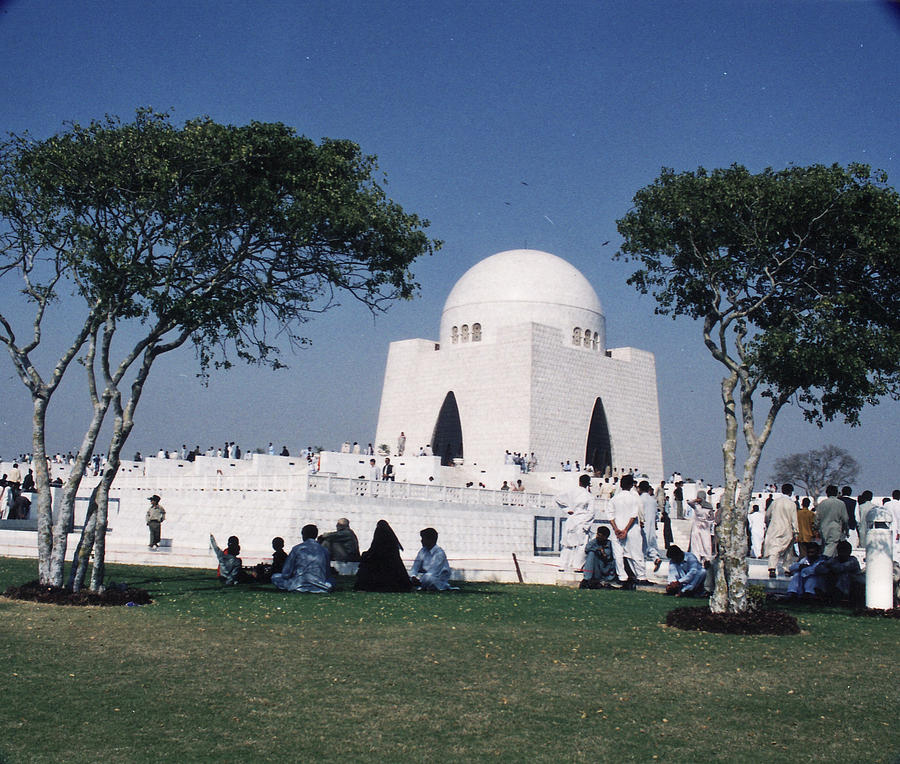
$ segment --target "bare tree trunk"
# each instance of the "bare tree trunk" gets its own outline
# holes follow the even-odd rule
[[[102,592],[104,588],[103,583],[105,575],[105,542],[108,523],[108,507],[109,491],[120,464],[118,453],[109,455],[107,463],[101,482],[98,486],[97,501],[98,505],[94,551],[94,562],[90,585],[91,591]],[[119,448],[124,445],[123,441]]]
[[[748,604],[748,571],[747,554],[746,507],[741,499],[734,500],[734,484],[725,486],[722,502],[722,521],[716,530],[719,548],[719,562],[716,574],[716,586],[714,594],[710,601],[710,607],[713,612],[744,613]]]
[[[107,387],[104,393],[104,399],[109,401],[115,412],[113,431],[107,456],[107,462],[97,496],[98,511],[94,552],[94,565],[92,570],[91,589],[96,592],[102,590],[105,571],[105,541],[108,524],[108,514],[109,492],[121,462],[121,453],[134,426],[134,411],[139,401],[153,362],[158,354],[158,349],[152,345],[145,350],[135,379],[131,385],[131,396],[126,405],[122,406],[121,394],[115,386],[116,380],[107,374]],[[188,335],[184,333],[178,344],[182,343]]]
[[[50,559],[50,580],[53,586],[63,586],[65,560],[67,549],[68,536],[73,524],[76,497],[83,477],[97,441],[100,429],[110,405],[110,395],[104,394],[100,399],[95,401],[92,419],[69,475],[58,509],[58,514],[53,530],[53,544]]]
[[[747,601],[746,583],[748,571],[746,557],[746,533],[739,513],[735,507],[737,424],[735,408],[735,391],[738,380],[738,373],[736,369],[722,380],[722,397],[726,422],[725,437],[723,442],[724,482],[720,519],[716,527],[716,534],[718,545],[718,560],[715,589],[710,601],[711,612],[745,612]]]
[[[98,489],[95,488],[91,496],[81,536],[74,554],[69,579],[69,587],[74,593],[81,590],[94,544],[97,521],[97,498]]]
[[[771,432],[776,416],[786,401],[785,397],[773,397],[760,433],[756,433],[753,396],[754,386],[748,383],[748,375],[743,373],[723,380],[723,396],[726,400],[726,437],[723,449],[725,468],[725,490],[722,500],[722,521],[716,532],[719,545],[719,564],[716,576],[716,588],[709,605],[713,612],[744,613],[748,606],[748,575],[747,520],[750,501],[761,454]],[[734,393],[738,376],[740,380],[740,403],[742,428],[747,451],[741,483],[737,483],[736,458],[737,422],[734,405]]]
[[[45,443],[45,425],[47,400],[43,398],[33,398],[33,432],[32,436],[33,464],[37,494],[37,508],[38,532],[37,536],[38,554],[38,569],[39,579],[42,585],[51,585],[50,560],[53,546],[52,495]]]

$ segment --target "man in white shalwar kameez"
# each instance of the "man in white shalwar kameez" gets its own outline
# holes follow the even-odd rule
[[[657,531],[657,513],[658,503],[653,494],[649,481],[641,481],[638,486],[638,490],[642,506],[642,513],[640,518],[641,530],[643,538],[643,548],[644,558],[653,562],[654,572],[658,571],[662,561],[658,548]]]
[[[754,504],[748,515],[748,521],[750,536],[751,556],[758,559],[762,557],[763,540],[765,533],[765,517],[763,512],[759,509],[759,505]]]
[[[643,553],[643,539],[640,528],[639,518],[641,510],[641,501],[637,494],[631,490],[634,484],[633,476],[626,474],[620,478],[620,488],[610,501],[608,509],[615,538],[613,549],[617,575],[624,588],[633,589],[638,581],[645,580],[645,569]],[[626,559],[631,570],[630,576],[625,563]]]
[[[859,547],[865,550],[867,542],[867,516],[868,512],[875,508],[872,491],[866,489],[859,497],[857,509],[857,527],[859,543]]]
[[[777,568],[780,563],[784,572],[795,559],[792,546],[798,539],[798,526],[796,504],[792,498],[793,486],[789,483],[785,483],[782,487],[782,494],[775,498],[770,505],[770,518],[767,527],[764,544],[764,552],[768,558],[769,577],[774,579],[777,575]]]
[[[894,536],[893,543],[893,559],[895,564],[900,564],[900,489],[896,489],[892,491],[892,498],[883,505],[885,509],[891,511],[893,518],[893,532]]]
[[[699,490],[696,499],[687,502],[692,508],[692,523],[689,550],[700,560],[701,564],[713,560],[712,541],[712,536],[715,520],[715,511],[707,499],[706,491]]]
[[[574,572],[582,569],[586,558],[585,545],[590,540],[592,524],[594,520],[593,497],[590,491],[591,477],[583,473],[579,478],[579,488],[571,494],[556,500],[557,505],[567,511],[567,516],[562,539],[561,570]]]

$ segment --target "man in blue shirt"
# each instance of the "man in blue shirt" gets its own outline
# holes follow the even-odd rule
[[[316,541],[319,529],[313,524],[308,524],[301,529],[302,542],[294,547],[283,564],[281,573],[272,574],[272,582],[277,588],[289,591],[316,593],[330,592],[333,585],[328,576],[330,565],[330,559],[328,551]]]
[[[706,571],[693,553],[683,551],[676,545],[671,545],[666,553],[669,560],[668,585],[665,593],[679,596],[703,596],[706,577]]]

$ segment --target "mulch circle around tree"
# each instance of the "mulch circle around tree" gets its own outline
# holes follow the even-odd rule
[[[853,615],[857,616],[880,617],[898,619],[900,619],[900,607],[896,607],[891,609],[874,609],[864,608],[853,612]]]
[[[6,589],[2,596],[13,599],[61,605],[90,606],[138,606],[152,603],[152,599],[146,590],[113,585],[101,593],[85,590],[75,593],[65,588],[41,585],[39,581],[35,580],[20,586],[13,586]]]
[[[727,613],[714,613],[707,607],[682,607],[669,611],[666,618],[667,625],[679,629],[743,635],[790,635],[799,634],[801,630],[796,618],[784,611],[764,609],[741,614]]]

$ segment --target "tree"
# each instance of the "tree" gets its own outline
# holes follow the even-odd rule
[[[61,586],[67,529],[73,518],[75,496],[106,416],[111,410],[113,422],[107,460],[78,551],[82,565],[74,583],[77,589],[93,547],[92,589],[102,586],[108,495],[146,381],[156,358],[191,342],[204,372],[231,364],[234,359],[282,367],[273,335],[291,347],[307,342],[297,328],[313,315],[336,305],[339,294],[348,295],[377,311],[399,298],[411,298],[417,287],[408,268],[414,259],[440,247],[422,231],[429,224],[390,201],[377,181],[375,157],[363,155],[356,144],[345,140],[310,141],[283,124],[220,125],[204,117],[176,127],[167,116],[141,109],[127,125],[112,117],[83,126],[76,124],[44,141],[13,135],[0,146],[0,278],[21,278],[23,296],[34,309],[33,321],[20,340],[15,322],[22,308],[0,307],[0,338],[33,401],[33,451],[37,489],[39,572],[42,583]],[[84,367],[93,412],[63,494],[59,516],[52,522],[44,436],[48,404],[75,359]],[[41,374],[37,360],[45,334],[41,331],[53,309],[63,309],[73,336],[49,371]]]
[[[824,495],[825,489],[828,485],[852,484],[856,481],[860,468],[858,463],[846,450],[834,445],[827,445],[822,448],[789,455],[776,460],[772,480],[779,484],[787,482],[803,487],[815,503],[819,497]]]
[[[900,197],[883,175],[863,165],[792,167],[753,174],[739,164],[724,169],[678,173],[665,168],[655,182],[636,193],[633,209],[617,222],[624,241],[616,257],[642,264],[627,281],[656,299],[656,312],[698,319],[706,348],[725,368],[720,391],[725,423],[723,446],[724,488],[721,523],[718,529],[721,559],[711,608],[717,612],[743,612],[747,607],[746,515],[760,456],[780,410],[794,400],[809,421],[821,424],[840,415],[853,426],[863,406],[900,391],[900,314],[897,295],[900,288]],[[745,449],[740,475],[737,466],[739,433]]]

